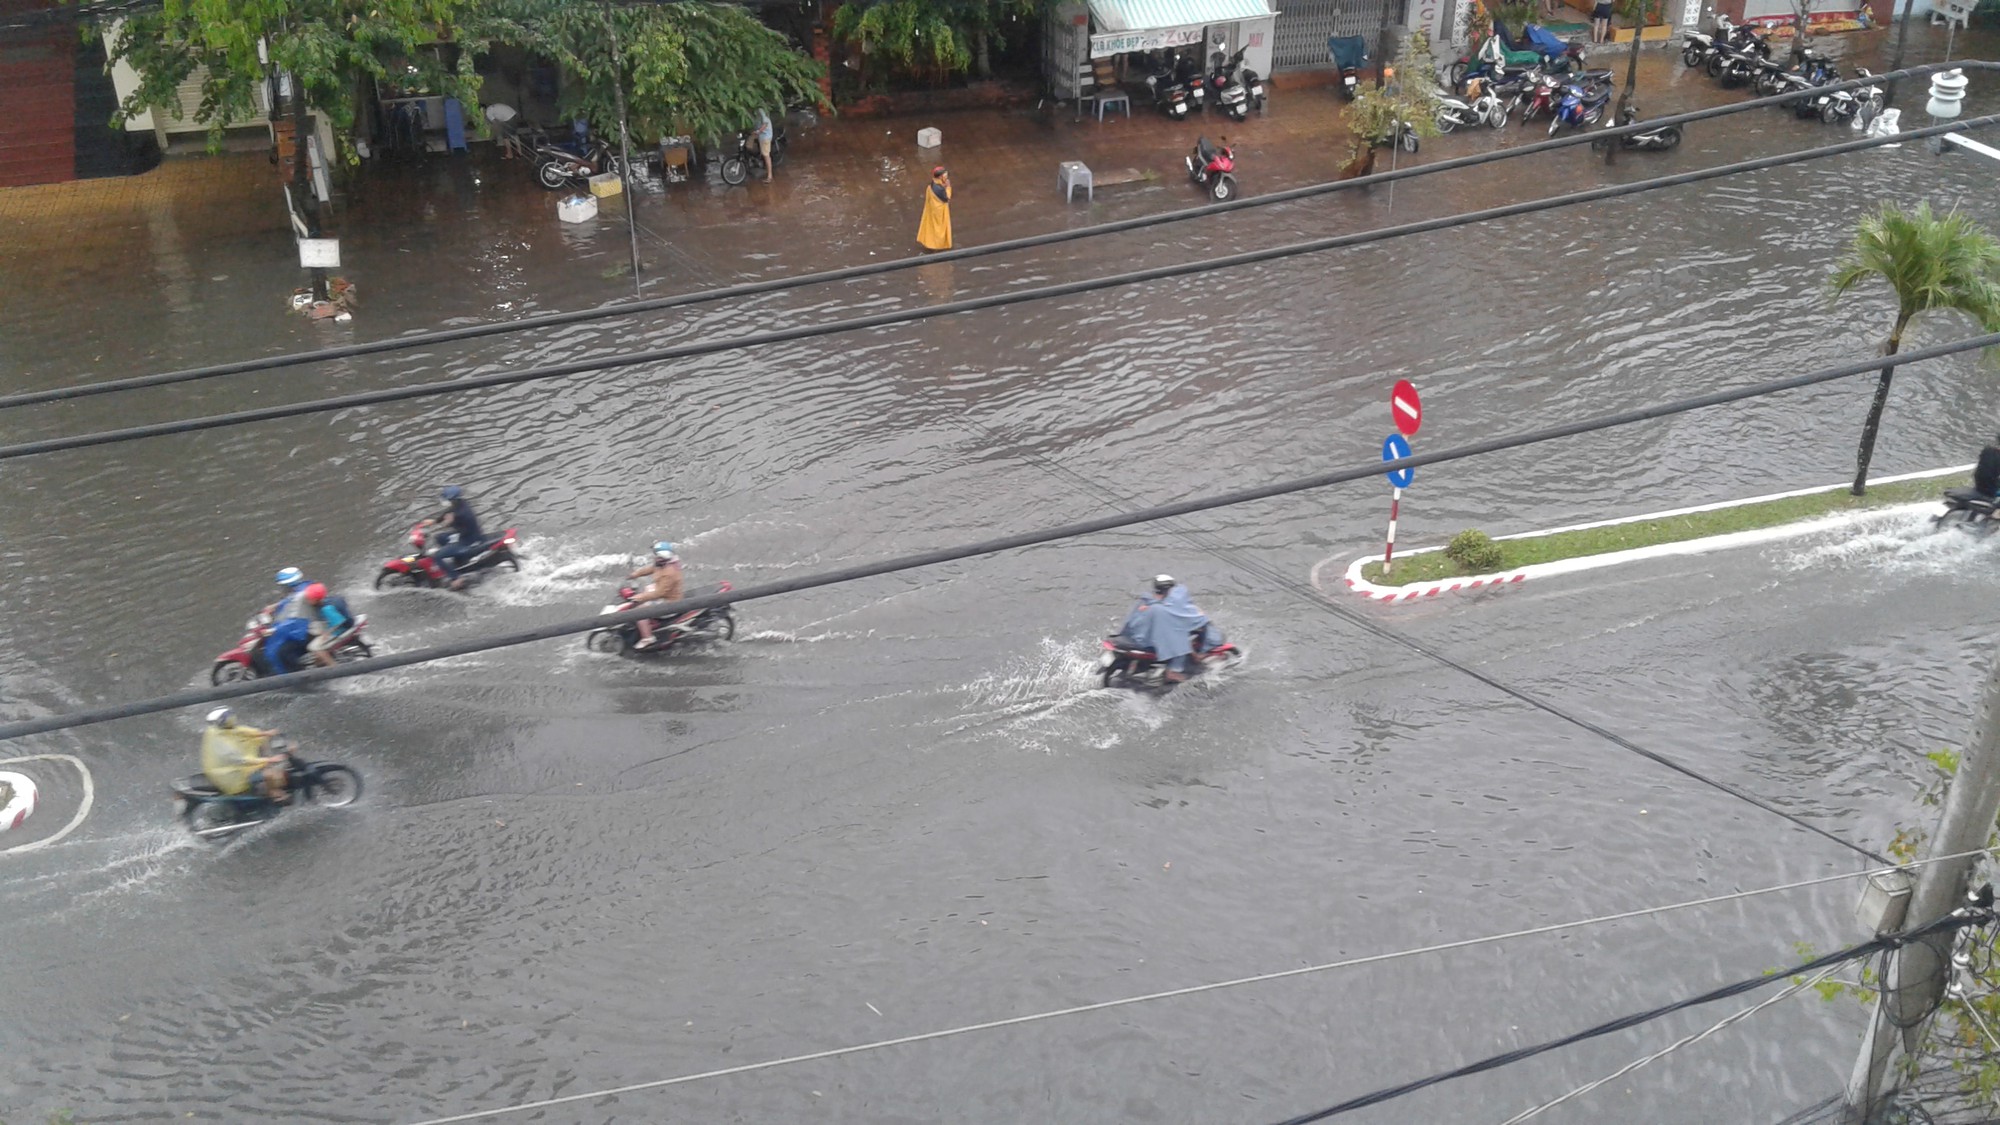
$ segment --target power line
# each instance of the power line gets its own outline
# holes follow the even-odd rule
[[[1821,877],[1757,889],[1448,942],[1127,997],[770,1060],[530,1102],[423,1120],[412,1125],[447,1125],[684,1084],[980,1032],[1249,985],[1463,949],[1737,901],[1855,879],[1889,871],[1912,869],[1973,855],[1991,854],[1988,848],[1953,855],[1931,857],[1900,868],[1894,866]]]
[[[1533,1107],[1508,1119],[1501,1125],[1517,1125],[1561,1104],[1586,1094],[1681,1049],[1705,1038],[1820,983],[1835,972],[1835,968],[1828,968],[1816,975],[1793,984],[1775,995],[1723,1018],[1707,1028],[1676,1041],[1666,1047],[1635,1060],[1610,1074],[1576,1088],[1556,1098]]]
[[[613,318],[875,276],[942,262],[958,261],[1188,221],[1251,208],[1277,205],[1331,193],[1474,167],[1679,124],[1783,105],[1794,96],[1777,95],[1610,128],[1339,181],[1330,181],[1232,201],[928,254],[758,282],[747,282],[691,293],[407,335],[395,338],[2,396],[0,409],[356,357],[529,330]],[[1912,67],[1901,71],[1819,87],[1818,92],[1852,89],[1896,78],[1918,76],[1947,69],[2000,69],[2000,62],[1965,60]]]
[[[765,598],[971,558],[1364,479],[1387,470],[1438,464],[1661,418],[1879,371],[1880,356],[1795,376],[1480,441],[1439,452],[1417,454],[1394,462],[1377,462],[1211,496],[1171,502],[1167,504],[767,583],[723,594],[698,595],[675,602],[547,625],[494,637],[453,642],[326,668],[314,668],[283,675],[0,725],[0,741],[225,700],[562,637],[636,621]],[[1898,354],[1901,367],[2000,344],[2000,333],[1992,333]]]
[[[839,334],[1197,274],[1468,225],[1673,187],[1999,123],[2000,114],[1948,122],[1883,137],[1862,138],[1816,149],[1764,157],[1721,166],[1349,234],[1213,258],[891,312],[535,368],[365,392],[217,415],[0,446],[0,460],[254,423],[476,390]]]
[[[1964,907],[1942,918],[1902,933],[1878,936],[1870,941],[1813,959],[1780,972],[1761,974],[1693,997],[1611,1020],[1563,1037],[1494,1055],[1470,1064],[1363,1095],[1320,1110],[1285,1119],[1279,1125],[1307,1125],[1398,1098],[1450,1080],[1496,1069],[1554,1050],[1656,1020],[1676,1012],[1759,989],[1783,977],[1803,975],[1904,946],[1929,936],[1993,922],[1994,914],[1989,908]]]

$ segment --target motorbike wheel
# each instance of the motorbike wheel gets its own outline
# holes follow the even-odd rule
[[[1464,60],[1453,62],[1444,73],[1445,84],[1448,89],[1455,91],[1462,85],[1468,67]],[[1343,83],[1343,91],[1351,100],[1354,95],[1348,92]]]
[[[586,646],[591,651],[618,656],[625,651],[627,644],[623,631],[618,629],[602,629],[591,632],[586,639]]]
[[[1551,121],[1548,131],[1548,136],[1553,137],[1556,135],[1562,123],[1561,115],[1556,115]]]
[[[1964,508],[1950,508],[1932,519],[1932,523],[1934,528],[1942,528],[1950,526],[1962,526],[1970,529],[1973,519],[1971,512]]]
[[[728,609],[722,609],[716,614],[719,624],[713,635],[715,639],[730,641],[734,639],[736,624],[733,615]]]
[[[233,661],[223,660],[216,662],[211,671],[211,681],[213,686],[220,686],[231,683],[244,682],[258,678],[258,673],[252,667]]]
[[[419,584],[414,576],[406,572],[385,569],[376,576],[373,585],[376,590],[385,590],[398,588],[413,587]]]
[[[1440,134],[1447,134],[1454,130],[1459,122],[1454,112],[1448,108],[1441,106],[1435,111],[1435,122]]]
[[[1700,65],[1702,52],[1694,46],[1687,46],[1683,52],[1683,58],[1684,66],[1691,69]]]
[[[537,166],[535,171],[537,182],[544,188],[550,190],[561,190],[570,185],[570,178],[560,161],[545,161]]]
[[[1719,78],[1723,71],[1726,60],[1719,54],[1710,57],[1706,62],[1705,71],[1711,79]]]
[[[231,824],[233,820],[225,806],[221,802],[211,801],[203,801],[189,811],[185,819],[189,830],[198,836],[203,836],[205,832]]]
[[[373,654],[372,647],[365,642],[356,642],[344,645],[333,654],[336,663],[345,663],[372,658]]]
[[[492,565],[493,569],[505,568],[512,572],[518,573],[521,569],[519,560],[510,550],[496,556]]]
[[[1679,126],[1669,126],[1659,132],[1661,150],[1669,150],[1678,146],[1682,138],[1682,132]]]
[[[1225,175],[1217,178],[1209,189],[1209,193],[1216,202],[1226,202],[1235,195],[1235,185],[1232,177]]]
[[[1500,129],[1505,126],[1509,113],[1509,106],[1502,105],[1493,111],[1488,123],[1492,129]]]
[[[331,808],[342,808],[354,804],[362,793],[362,783],[359,774],[347,767],[339,765],[318,766],[314,786],[313,802]]]
[[[748,168],[746,160],[739,156],[726,158],[721,167],[721,176],[725,184],[732,186],[739,186],[747,180]]]
[[[1401,136],[1401,143],[1404,151],[1413,154],[1417,152],[1419,147],[1419,140],[1414,130],[1405,128]]]
[[[1101,687],[1109,688],[1113,681],[1122,670],[1115,661],[1111,666],[1102,669],[1099,678]]]
[[[1839,104],[1833,101],[1828,101],[1826,105],[1821,108],[1819,116],[1822,122],[1830,125],[1839,123],[1845,118],[1839,107]]]

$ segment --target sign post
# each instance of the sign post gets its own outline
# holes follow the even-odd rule
[[[1399,380],[1393,386],[1391,396],[1391,414],[1398,433],[1390,435],[1384,440],[1382,456],[1385,463],[1411,457],[1412,449],[1407,439],[1414,436],[1420,427],[1422,418],[1421,400],[1413,384],[1407,380]],[[1386,578],[1391,572],[1393,561],[1393,549],[1402,491],[1413,483],[1414,467],[1384,473],[1392,486],[1392,503],[1385,546],[1383,573]]]

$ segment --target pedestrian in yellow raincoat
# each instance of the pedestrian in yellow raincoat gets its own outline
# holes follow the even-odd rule
[[[952,249],[952,238],[949,205],[951,198],[950,176],[942,165],[933,168],[924,198],[924,205],[917,240],[922,247],[933,252]]]

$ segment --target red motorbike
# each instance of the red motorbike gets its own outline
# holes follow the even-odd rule
[[[1165,678],[1166,668],[1152,649],[1136,647],[1121,642],[1120,637],[1115,634],[1102,641],[1104,651],[1098,662],[1100,681],[1105,688],[1121,682],[1131,686],[1159,688],[1169,686]],[[1221,639],[1217,630],[1217,643],[1206,649],[1201,648],[1202,639],[1199,633],[1192,637],[1195,649],[1189,668],[1190,678],[1212,668],[1224,666],[1242,658],[1244,654],[1235,644]]]
[[[274,628],[275,606],[269,606],[245,623],[246,633],[234,647],[217,657],[211,671],[211,683],[217,686],[281,674],[281,670],[272,667],[265,650],[265,643]],[[336,636],[327,650],[338,664],[372,657],[372,648],[362,636],[368,620],[365,614],[353,616],[351,626]]]
[[[434,555],[439,547],[429,542],[430,523],[420,520],[411,530],[409,538],[414,553],[384,563],[374,582],[377,590],[399,587],[446,587],[452,581]],[[509,528],[502,535],[484,541],[477,552],[455,565],[460,576],[469,577],[480,571],[502,567],[515,571],[520,570],[517,528]]]
[[[1563,84],[1559,78],[1543,74],[1538,71],[1530,71],[1531,84],[1527,92],[1522,97],[1519,121],[1524,125],[1539,114],[1545,113],[1553,115],[1560,100]]]
[[[1212,145],[1204,138],[1199,138],[1194,149],[1184,160],[1191,180],[1205,189],[1215,202],[1226,202],[1236,194],[1236,185],[1232,174],[1234,166],[1232,149],[1226,144]]]

